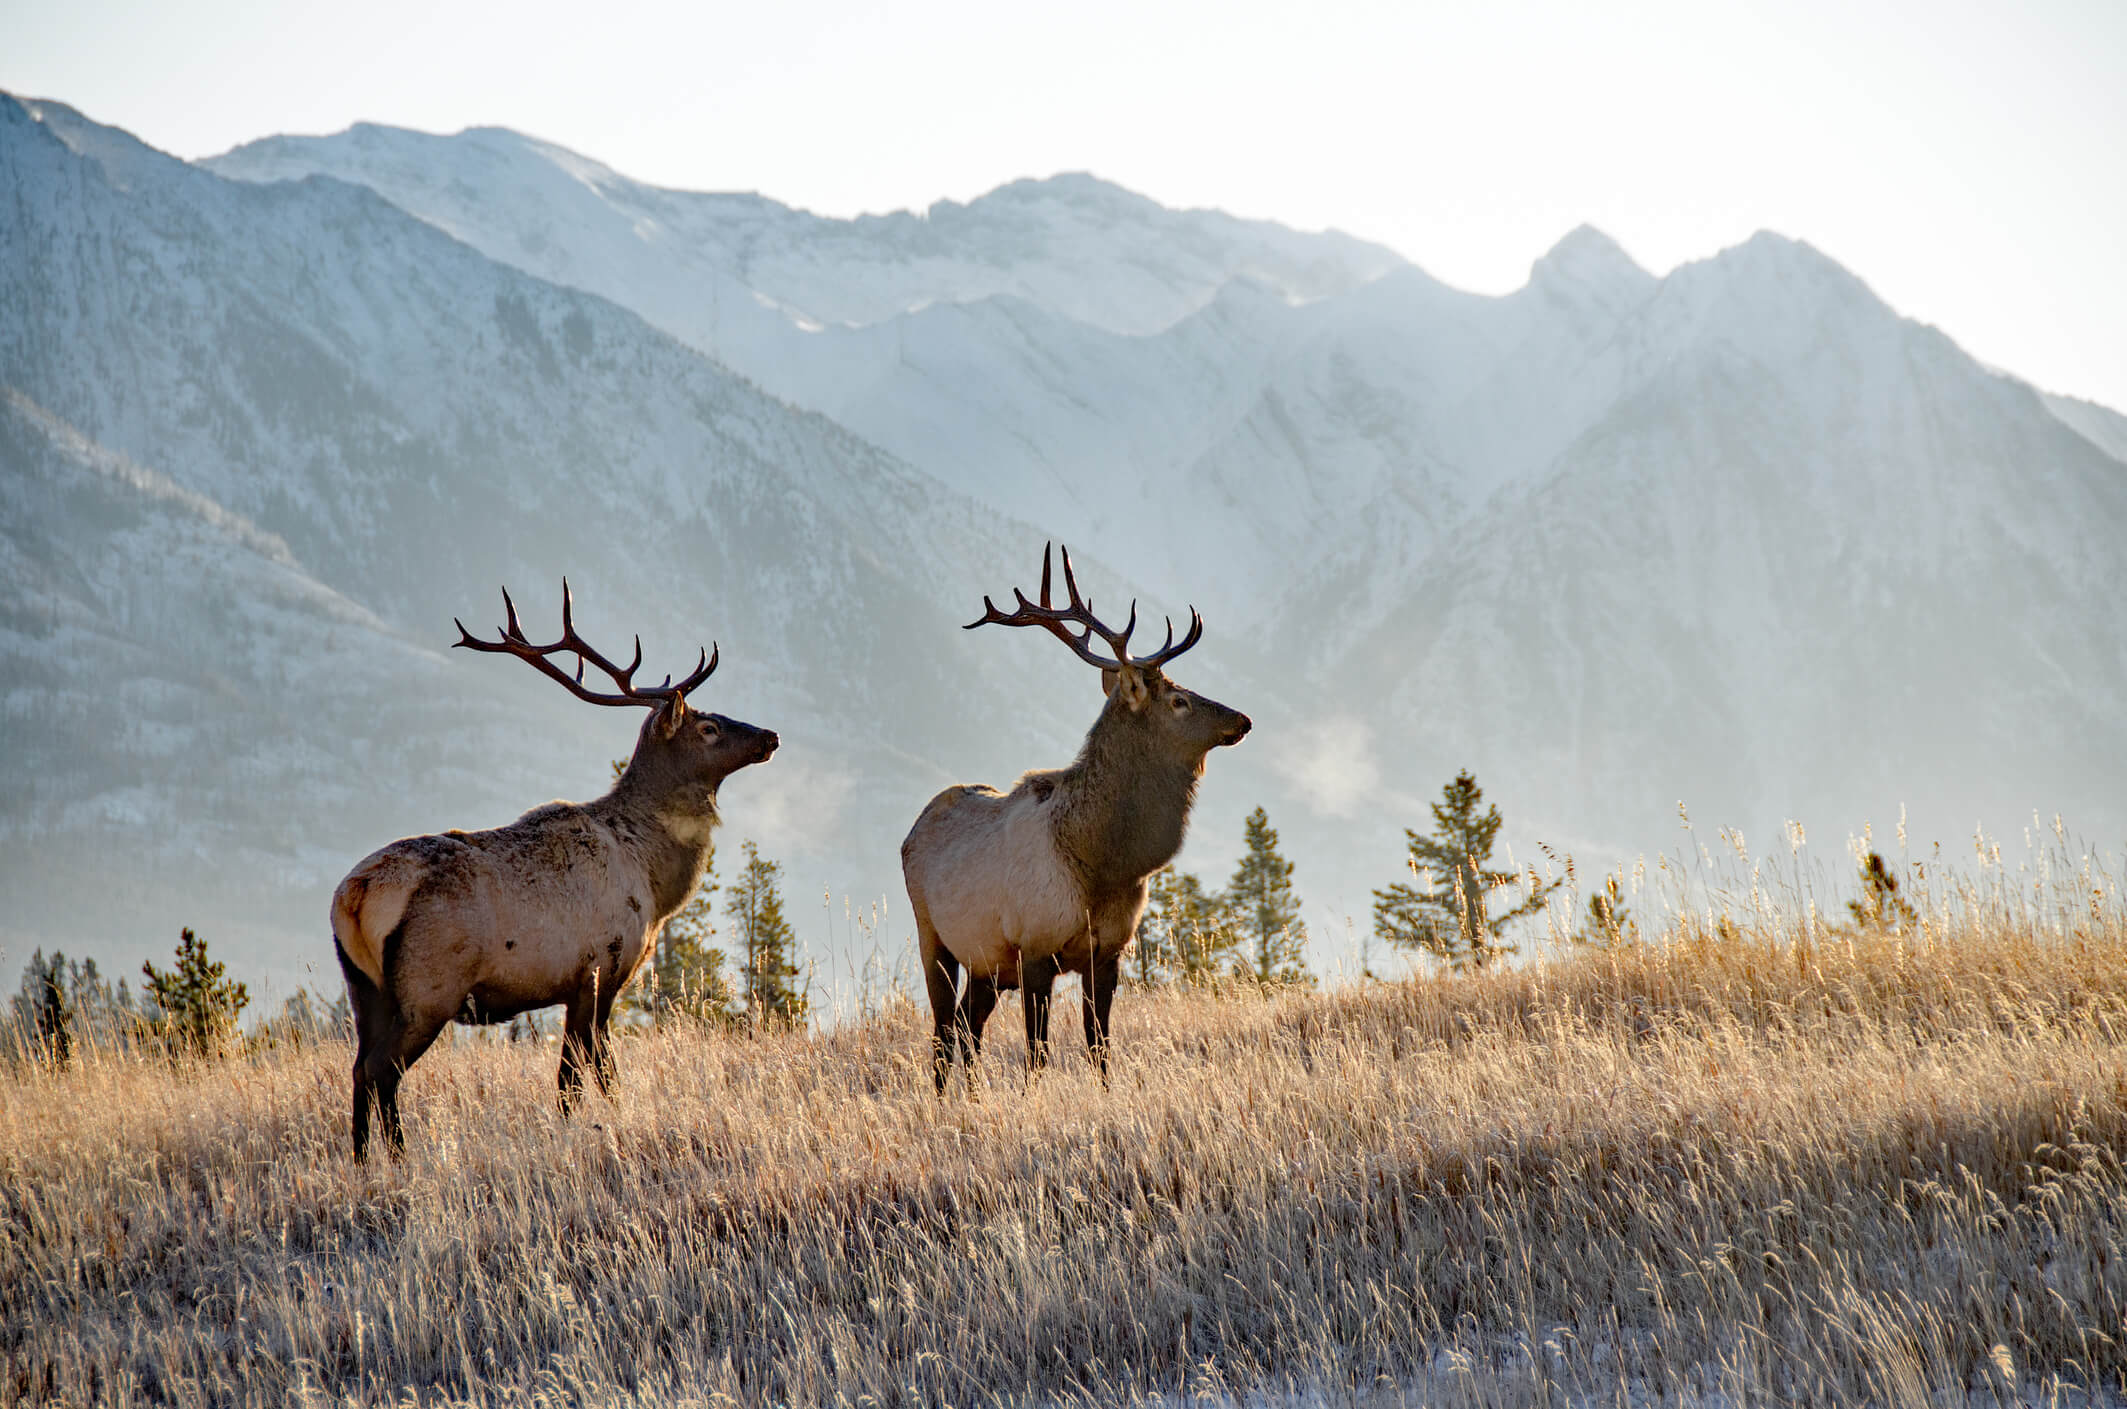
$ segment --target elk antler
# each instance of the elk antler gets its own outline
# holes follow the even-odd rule
[[[633,661],[625,668],[618,667],[582,639],[573,627],[571,591],[564,577],[562,612],[563,635],[557,642],[544,646],[532,645],[523,632],[506,586],[503,590],[507,619],[500,641],[486,641],[473,637],[455,617],[462,638],[452,646],[515,655],[566,687],[579,698],[594,704],[618,706],[641,705],[658,707],[683,698],[709,678],[717,666],[719,657],[714,645],[703,653],[695,671],[675,684],[669,674],[658,686],[637,689],[631,679],[643,660],[640,636],[635,637]],[[611,677],[620,689],[616,695],[585,688],[582,678],[586,661]],[[576,655],[577,667],[573,677],[550,658],[557,651]]]
[[[1051,607],[1051,545],[1045,545],[1039,604],[1029,601],[1021,590],[1013,589],[1019,607],[1009,615],[999,612],[988,595],[984,596],[985,615],[964,630],[992,623],[1010,626],[1041,626],[1066,643],[1083,660],[1103,669],[1159,667],[1193,647],[1201,637],[1203,627],[1200,615],[1191,607],[1189,628],[1180,642],[1175,643],[1171,618],[1167,619],[1166,641],[1160,649],[1144,657],[1131,657],[1126,647],[1137,622],[1136,602],[1132,601],[1129,620],[1118,633],[1095,618],[1090,602],[1079,595],[1067,546],[1062,552],[1065,585],[1071,602],[1064,609]],[[1115,654],[1113,659],[1103,658],[1090,648],[1090,639],[1097,633]],[[1075,625],[1082,628],[1075,636],[1069,628]]]

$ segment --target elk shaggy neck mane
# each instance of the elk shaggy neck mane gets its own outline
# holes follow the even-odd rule
[[[615,824],[643,841],[655,915],[663,919],[678,910],[698,885],[713,855],[713,834],[719,821],[717,788],[703,784],[684,784],[676,787],[663,780],[644,776],[648,771],[632,761],[612,790],[594,805],[610,812]]]
[[[1077,760],[1053,776],[1058,797],[1051,816],[1059,851],[1084,880],[1090,896],[1107,896],[1132,887],[1178,854],[1202,770],[1202,759],[1181,760],[1154,734],[1145,716],[1112,697],[1088,734]]]

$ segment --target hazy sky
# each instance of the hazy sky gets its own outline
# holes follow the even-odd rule
[[[1531,261],[1574,224],[1593,222],[1658,272],[1768,228],[1809,240],[1853,269],[1899,310],[1940,325],[1974,354],[2041,384],[2127,410],[2127,0],[1720,3],[1329,4],[923,3],[459,4],[401,0],[322,6],[271,0],[0,0],[0,88],[64,101],[187,158],[275,132],[329,132],[363,119],[436,131],[498,123],[553,140],[660,185],[753,190],[830,215],[966,199],[1016,177],[1087,169],[1172,205],[1206,206],[1382,240],[1450,283],[1495,292],[1520,285]]]

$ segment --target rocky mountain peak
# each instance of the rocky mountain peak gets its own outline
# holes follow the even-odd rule
[[[1656,286],[1658,280],[1635,262],[1611,236],[1585,223],[1569,232],[1531,266],[1530,286],[1563,301],[1619,311],[1638,301]]]

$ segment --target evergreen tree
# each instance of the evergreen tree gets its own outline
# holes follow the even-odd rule
[[[809,1006],[805,997],[791,986],[800,971],[795,963],[796,933],[784,913],[779,888],[780,864],[760,857],[755,842],[745,841],[746,865],[729,889],[727,908],[743,958],[741,978],[746,1000],[746,1014],[757,1023],[767,1021],[797,1022],[805,1018]]]
[[[1899,931],[1917,924],[1917,912],[1899,893],[1899,881],[1889,871],[1880,853],[1871,850],[1860,867],[1862,897],[1847,904],[1856,927]]]
[[[248,1038],[248,1045],[255,1049],[285,1046],[298,1049],[331,1040],[351,1040],[354,1036],[354,1026],[349,1001],[344,990],[329,1000],[307,988],[299,989],[283,1002],[280,1013],[259,1022]]]
[[[736,1018],[733,989],[725,971],[727,955],[709,942],[716,938],[713,898],[718,886],[706,876],[702,886],[684,907],[664,924],[647,972],[622,999],[628,1011],[646,1016],[654,1025],[664,1026],[678,1019],[726,1024]]]
[[[1479,812],[1484,793],[1466,769],[1444,788],[1442,801],[1430,805],[1436,826],[1429,837],[1406,828],[1409,870],[1425,883],[1423,890],[1400,882],[1374,892],[1374,929],[1377,936],[1393,944],[1427,951],[1458,967],[1482,968],[1496,958],[1516,951],[1497,937],[1500,926],[1540,911],[1559,882],[1535,885],[1523,902],[1499,914],[1490,913],[1491,894],[1517,882],[1517,873],[1490,869],[1487,864],[1503,820],[1496,805]]]
[[[156,1013],[153,1030],[172,1054],[205,1057],[219,1056],[238,1034],[238,1015],[249,1000],[246,984],[224,979],[225,964],[208,959],[206,943],[187,927],[182,932],[175,968],[161,972],[150,962],[144,962],[142,968]]]
[[[1154,873],[1148,885],[1148,903],[1138,929],[1135,963],[1138,980],[1147,985],[1163,981],[1206,982],[1225,967],[1239,937],[1229,921],[1221,897],[1205,891],[1198,877],[1168,866]]]
[[[43,1057],[62,1069],[70,1061],[76,1017],[68,962],[63,953],[56,952],[47,960],[40,947],[26,966],[19,992],[14,1001],[16,1031],[30,1043],[32,1055]],[[94,975],[94,960],[88,961],[89,974]]]
[[[84,1043],[102,1043],[116,1048],[138,1037],[141,1017],[123,980],[115,988],[102,976],[94,959],[70,961],[60,952],[47,957],[39,949],[26,967],[18,992],[10,1001],[11,1017],[6,1026],[8,1046],[20,1049],[22,1055],[65,1065]]]
[[[1244,822],[1244,854],[1225,893],[1226,903],[1240,932],[1240,941],[1250,947],[1241,972],[1261,984],[1312,982],[1304,957],[1306,931],[1300,917],[1300,902],[1292,886],[1293,864],[1279,853],[1277,832],[1269,825],[1265,808],[1257,807]]]
[[[1605,878],[1603,889],[1589,897],[1586,916],[1581,931],[1575,936],[1576,942],[1594,947],[1611,948],[1638,941],[1638,929],[1625,903],[1621,878],[1615,874]]]

